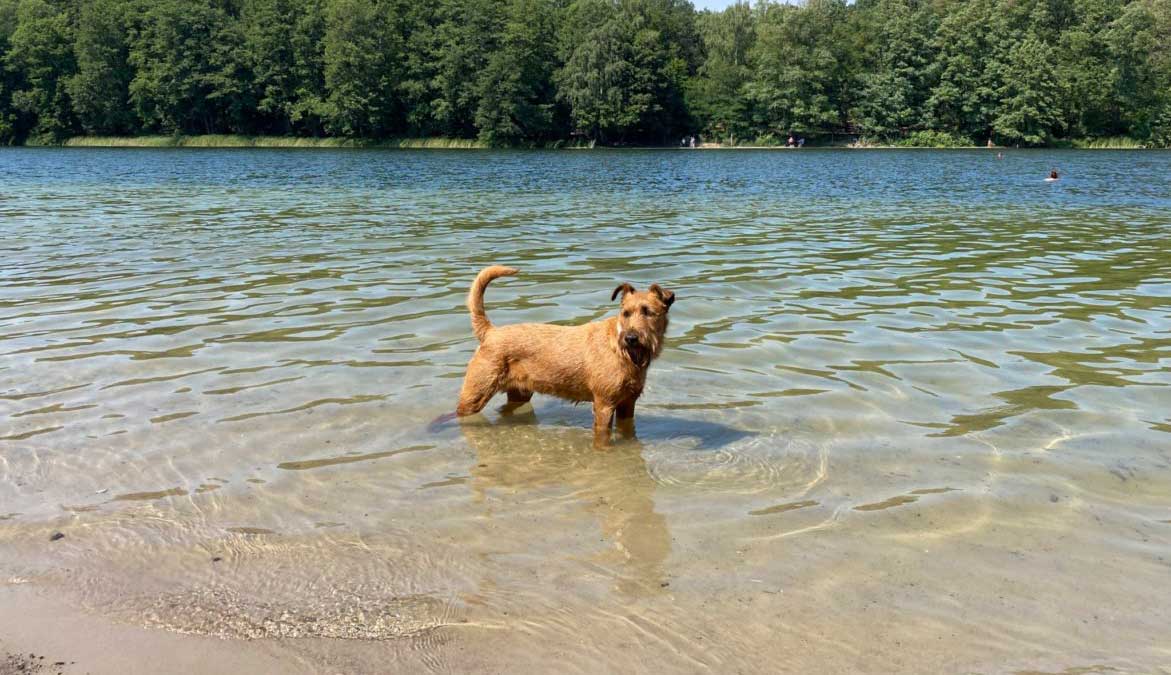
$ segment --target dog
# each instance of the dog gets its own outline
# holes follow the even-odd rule
[[[612,421],[624,436],[633,437],[635,404],[644,389],[648,367],[661,353],[668,322],[668,313],[676,294],[655,284],[640,293],[629,283],[620,284],[612,293],[611,302],[621,296],[620,315],[572,327],[544,324],[520,324],[496,327],[489,321],[484,308],[484,293],[491,280],[519,273],[517,269],[504,266],[489,266],[478,274],[466,298],[473,331],[480,343],[467,368],[456,411],[457,418],[480,412],[497,392],[505,391],[509,400],[501,412],[507,414],[529,401],[535,392],[593,404],[595,447],[606,447],[610,441]]]

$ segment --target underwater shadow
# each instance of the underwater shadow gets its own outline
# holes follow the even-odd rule
[[[615,431],[614,442],[619,444],[637,440],[655,442],[672,441],[689,438],[698,441],[692,451],[712,451],[758,435],[758,432],[741,429],[717,422],[693,418],[637,412],[635,419],[636,439],[622,439]],[[426,426],[428,433],[440,433],[447,429],[466,428],[471,420],[479,420],[483,423],[503,425],[511,428],[528,425],[545,430],[559,429],[568,432],[580,432],[581,437],[592,441],[592,409],[587,405],[569,405],[553,403],[542,406],[539,410],[529,404],[510,414],[499,414],[493,423],[483,414],[461,420],[451,413],[438,416]]]

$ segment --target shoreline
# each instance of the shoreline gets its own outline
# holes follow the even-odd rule
[[[100,136],[74,136],[55,144],[29,144],[22,147],[115,148],[205,148],[217,149],[240,148],[302,149],[443,149],[486,150],[490,149],[617,150],[813,150],[837,149],[848,150],[984,150],[995,151],[1048,150],[1167,150],[1139,145],[1125,145],[1113,139],[1086,139],[1064,142],[1058,145],[1029,148],[978,145],[962,146],[943,146],[852,143],[811,144],[801,148],[778,145],[702,143],[693,148],[670,145],[639,145],[617,146],[575,143],[564,141],[542,144],[505,146],[495,146],[473,139],[445,138],[406,138],[372,139],[324,137],[257,136],[211,134],[167,136],[162,135],[122,137]]]
[[[201,135],[112,137],[106,136],[73,136],[58,144],[46,144],[38,147],[161,148],[293,148],[316,149],[489,149],[489,145],[473,139],[441,138],[418,138],[362,139],[327,137],[319,138],[307,137],[225,135]]]
[[[124,623],[85,610],[58,589],[34,583],[12,583],[0,583],[0,602],[8,611],[0,613],[0,675],[61,674],[84,673],[88,675],[130,675],[169,672],[207,673],[216,672],[310,672],[314,671],[289,644],[278,640],[258,641],[222,640],[216,637],[183,634]]]

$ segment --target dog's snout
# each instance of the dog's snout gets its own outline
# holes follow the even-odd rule
[[[634,346],[638,344],[638,336],[633,333],[628,332],[624,335],[624,339],[625,343],[629,346]]]

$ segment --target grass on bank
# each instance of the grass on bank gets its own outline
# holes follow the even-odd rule
[[[320,138],[272,136],[216,135],[155,135],[134,137],[78,136],[66,140],[61,144],[68,147],[208,148],[420,148],[443,149],[479,149],[493,147],[487,143],[472,139],[440,138],[406,138],[384,139]],[[808,147],[895,148],[983,148],[983,145],[972,145],[972,140],[937,131],[917,131],[903,138],[891,140],[843,136],[809,139]],[[1050,148],[1077,149],[1143,149],[1151,146],[1127,137],[1062,140],[1053,142]],[[709,141],[702,144],[705,149],[735,148],[744,149],[783,148],[787,139],[771,135],[732,144]],[[573,149],[594,148],[596,144],[580,139],[517,146],[530,148]]]
[[[982,144],[973,145],[970,139],[944,132],[934,131],[916,131],[905,137],[886,142],[861,139],[855,147],[943,148],[983,148],[988,146]],[[1108,137],[1107,138],[1061,139],[1054,140],[1051,144],[1041,147],[1059,149],[1146,149],[1153,146],[1128,137]],[[996,145],[995,148],[1006,148],[1011,146]]]
[[[1107,137],[1109,138],[1086,139],[1076,139],[1069,142],[1069,147],[1080,149],[1146,149],[1150,146],[1134,139],[1126,137]]]
[[[169,136],[151,136],[119,137],[83,136],[69,138],[62,145],[69,147],[127,147],[160,148],[182,147],[187,148],[443,148],[457,148],[464,149],[489,147],[486,143],[470,139],[432,138],[409,138],[374,140],[368,139],[225,135]]]

